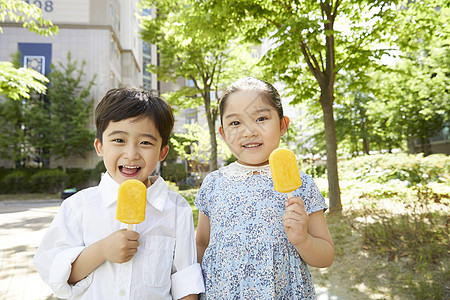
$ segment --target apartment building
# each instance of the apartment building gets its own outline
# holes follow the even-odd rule
[[[71,53],[72,59],[79,62],[86,61],[85,72],[88,81],[96,74],[95,85],[91,91],[91,95],[95,100],[95,106],[109,88],[124,86],[145,87],[149,90],[157,90],[156,79],[150,74],[146,74],[146,83],[143,82],[143,44],[138,32],[139,28],[138,10],[136,6],[137,0],[36,0],[31,2],[41,8],[46,19],[50,20],[59,27],[59,34],[47,37],[34,34],[23,28],[21,24],[5,22],[1,24],[4,33],[0,35],[0,61],[10,61],[12,54],[20,51],[23,65],[34,69],[47,76],[50,71],[50,64],[67,63],[67,52]],[[68,167],[93,168],[99,160],[94,150],[84,158],[75,157],[70,159]],[[150,52],[156,53],[156,47],[147,47],[145,56],[148,63],[157,57]],[[0,162],[0,166],[12,167],[13,162]],[[56,167],[61,163],[57,161],[50,161],[50,167]],[[95,129],[92,117],[89,125]]]

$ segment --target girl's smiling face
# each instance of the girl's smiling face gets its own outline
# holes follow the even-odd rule
[[[270,153],[279,146],[280,139],[285,133],[290,120],[285,116],[281,122],[276,109],[269,104],[257,91],[238,91],[229,95],[224,109],[223,118],[223,125],[219,129],[220,133],[230,149],[241,164],[253,166],[257,166],[267,164]]]
[[[111,177],[119,184],[129,179],[138,179],[149,187],[148,177],[155,169],[158,162],[164,160],[170,147],[166,146],[161,149],[162,139],[152,120],[148,118],[137,118],[126,119],[116,122],[110,122],[107,127],[102,136],[102,142],[97,138],[94,143],[97,154],[102,157],[107,170]]]

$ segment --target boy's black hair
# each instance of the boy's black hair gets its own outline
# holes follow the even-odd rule
[[[125,119],[138,117],[138,119],[147,117],[153,121],[162,139],[162,147],[167,146],[174,124],[173,112],[169,104],[163,99],[157,96],[154,96],[142,89],[130,87],[123,87],[109,90],[97,106],[95,112],[96,137],[102,142],[102,134],[106,129],[110,122],[117,122]]]

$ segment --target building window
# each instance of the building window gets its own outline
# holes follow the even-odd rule
[[[189,87],[194,87],[195,85],[193,80],[191,79],[186,79],[185,85]]]
[[[24,56],[24,66],[27,68],[32,69],[40,73],[41,74],[45,74],[45,56]]]
[[[117,44],[114,39],[113,37],[111,40],[111,51],[116,59],[119,60],[120,60],[120,56],[119,51]]]
[[[187,108],[185,111],[185,124],[193,124],[197,123],[198,119],[197,118],[197,109],[195,108]]]

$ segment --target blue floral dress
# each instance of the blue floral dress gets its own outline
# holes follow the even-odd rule
[[[289,242],[282,223],[287,195],[274,191],[269,165],[257,168],[244,166],[236,162],[207,175],[196,197],[195,203],[199,210],[210,219],[210,243],[203,256],[202,267],[206,289],[202,299],[316,299],[314,287],[307,266],[291,243]],[[293,196],[300,196],[303,200],[308,214],[328,208],[318,188],[310,176],[301,171],[302,186],[293,192]]]

